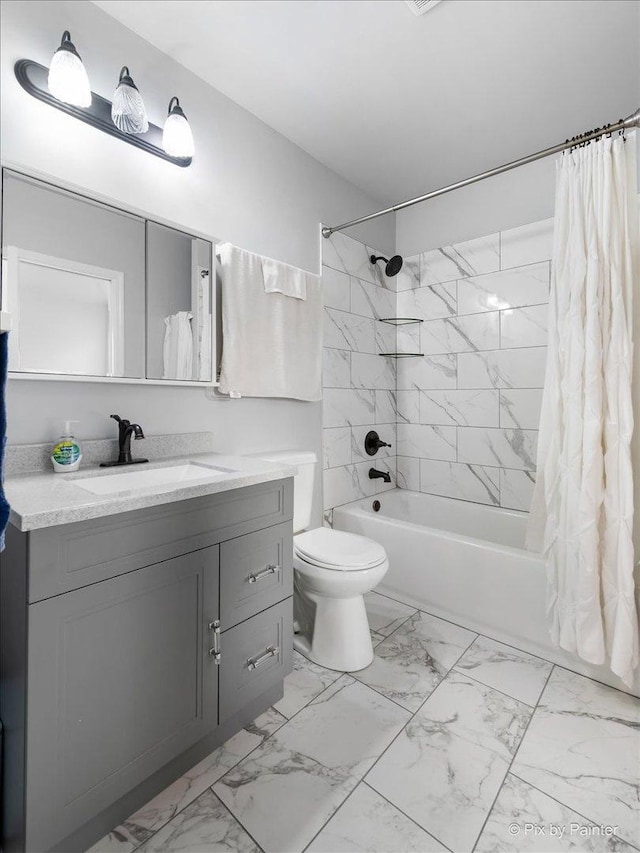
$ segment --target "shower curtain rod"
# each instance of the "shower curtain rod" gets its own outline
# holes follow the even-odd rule
[[[322,228],[323,237],[328,238],[334,233],[371,220],[387,214],[401,210],[455,190],[533,162],[563,151],[574,146],[584,144],[603,135],[613,133],[634,127],[640,127],[640,107],[631,115],[607,126],[593,130],[554,146],[544,149],[533,154],[508,163],[420,196],[339,225]]]

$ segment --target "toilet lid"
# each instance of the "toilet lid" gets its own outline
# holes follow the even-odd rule
[[[386,553],[383,547],[378,543],[365,537],[324,527],[302,533],[294,537],[294,545],[296,553],[305,561],[318,566],[336,570],[360,570],[370,568],[378,565],[386,559]]]

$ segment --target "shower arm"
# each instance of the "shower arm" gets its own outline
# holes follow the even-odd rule
[[[640,108],[625,119],[621,119],[614,123],[590,131],[559,144],[460,181],[417,197],[367,215],[335,226],[321,228],[323,237],[328,238],[334,233],[388,214],[393,213],[461,188],[561,152],[572,147],[585,144],[604,135],[610,135],[616,132],[640,126]]]

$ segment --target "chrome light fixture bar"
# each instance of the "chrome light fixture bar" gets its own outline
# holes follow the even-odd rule
[[[53,96],[50,92],[48,86],[49,69],[39,63],[26,59],[16,61],[14,72],[19,84],[33,97],[110,135],[180,167],[188,167],[192,161],[192,156],[177,157],[169,154],[164,150],[162,141],[163,131],[160,127],[150,123],[147,132],[132,134],[121,131],[112,121],[112,102],[93,92],[90,107],[83,108],[66,103]]]

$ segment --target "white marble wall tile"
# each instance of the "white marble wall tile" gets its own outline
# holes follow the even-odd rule
[[[524,308],[511,309],[500,312],[500,345],[502,349],[524,347],[547,346],[548,307],[546,304]]]
[[[401,456],[396,456],[397,474],[397,487],[414,491],[420,491],[420,459],[416,458]]]
[[[500,474],[500,489],[501,507],[513,509],[529,512],[531,506],[535,482],[535,472],[525,470],[501,469]]]
[[[358,851],[368,851],[372,853],[388,853],[393,850],[408,853],[446,853],[446,848],[364,783],[361,783],[331,819],[307,849],[308,853],[354,853]]]
[[[479,636],[458,662],[455,669],[528,705],[535,706],[544,688],[553,665],[544,659],[523,652],[486,637]]]
[[[397,330],[395,326],[377,321],[372,321],[376,324],[374,325],[375,349],[375,353],[389,353],[397,351]]]
[[[553,244],[553,218],[506,230],[501,232],[501,269],[508,269],[551,259]]]
[[[458,431],[458,461],[472,464],[529,470],[535,470],[537,437],[537,432],[526,430],[461,427]]]
[[[499,488],[499,469],[486,466],[472,465],[426,459],[420,459],[420,492],[490,505],[499,505],[500,501]]]
[[[421,349],[420,336],[420,324],[413,324],[411,325],[398,326],[396,334],[397,348],[397,352],[416,353],[420,353]]]
[[[396,392],[388,390],[375,390],[375,425],[385,424],[396,423]]]
[[[323,428],[323,451],[324,467],[329,468],[346,465],[351,463],[351,427]]]
[[[358,500],[395,487],[395,456],[372,463],[372,460],[324,470],[323,476],[324,494],[323,509],[328,509]],[[381,479],[371,480],[367,474],[372,467],[382,471],[388,471],[392,476],[391,483],[385,484]]]
[[[421,325],[421,351],[428,355],[444,353],[456,353],[480,350],[492,350],[500,347],[500,335],[499,312],[487,312],[487,313],[441,319],[426,322]]]
[[[351,277],[351,313],[361,315],[376,319],[394,317],[396,316],[396,294],[388,289]]]
[[[346,274],[323,265],[322,270],[322,282],[324,303],[325,307],[329,307],[349,312],[351,308],[350,292],[350,277]]]
[[[431,390],[419,392],[420,422],[426,424],[499,427],[499,391],[493,390],[472,389],[474,390]]]
[[[400,272],[395,278],[395,288],[398,293],[409,289],[418,288],[420,285],[420,255],[417,254],[412,256],[404,258],[403,266]]]
[[[398,293],[397,298],[397,317],[415,318],[429,320],[451,316],[457,314],[456,299],[456,282],[451,282],[446,284],[422,287]]]
[[[617,825],[619,837],[636,846],[640,846],[640,822],[638,818],[638,803],[640,799],[640,777],[638,773],[638,758],[640,754],[640,703],[636,698],[556,666],[553,671],[512,768],[514,774],[597,824]]]
[[[325,389],[323,396],[323,427],[328,428],[342,426],[361,425],[373,422],[375,417],[374,402],[374,392],[370,390],[346,389]]]
[[[542,398],[542,389],[527,388],[525,389],[506,389],[500,391],[500,427],[512,427],[524,429],[539,429]]]
[[[284,678],[284,696],[274,707],[276,711],[288,719],[292,717],[342,675],[338,671],[327,669],[309,660],[294,650],[293,655],[293,670]]]
[[[327,266],[365,281],[382,284],[383,273],[370,263],[370,255],[375,251],[362,243],[341,232],[336,232],[327,239],[322,238],[322,256],[323,264]]]
[[[421,253],[420,258],[420,283],[422,287],[471,276],[497,271],[500,267],[499,244],[499,235],[498,233]]]
[[[172,853],[177,850],[183,853],[196,853],[196,851],[233,851],[237,853],[260,853],[260,849],[243,828],[228,811],[212,791],[206,791],[202,796],[180,813],[168,824],[140,848],[141,853]]]
[[[304,850],[411,716],[408,712],[347,676],[342,676],[266,742],[215,785],[215,792],[266,853]]]
[[[456,428],[448,426],[439,426],[399,423],[397,429],[397,455],[453,461],[456,459]]]
[[[367,776],[366,782],[453,851],[471,851],[503,781],[526,727],[531,709],[514,699],[456,673],[451,673],[436,690]]]
[[[518,853],[635,853],[635,849],[621,840],[617,833],[610,836],[576,812],[512,775],[508,774],[475,848],[475,853],[500,853],[517,849]],[[544,837],[536,833],[535,827],[542,827],[545,832]],[[515,836],[513,826],[518,828]],[[551,827],[556,828],[553,836]]]
[[[346,350],[350,350],[369,353],[373,353],[375,340],[374,321],[371,319],[330,308],[325,308],[324,339],[324,346]]]
[[[369,461],[374,467],[382,459],[387,460],[396,454],[396,423],[383,425],[378,425],[374,427],[382,440],[391,444],[391,447],[384,447],[380,448],[375,456],[369,456],[364,449],[364,443],[365,437],[370,430],[374,428],[371,425],[351,428],[351,461],[355,463]]]
[[[324,347],[323,352],[323,388],[349,388],[351,380],[351,352],[347,350],[343,350]]]
[[[461,280],[457,284],[458,314],[472,314],[478,312],[492,311],[539,304],[548,302],[550,268],[549,261],[519,268]]]
[[[376,354],[353,352],[351,356],[351,384],[353,388],[366,388],[384,390],[395,390],[396,384],[396,369],[395,360]]]
[[[355,674],[358,679],[414,713],[440,682],[475,638],[474,633],[451,623],[422,612],[417,612],[393,632],[377,647],[375,658],[371,665]]]
[[[397,393],[397,419],[399,423],[420,423],[420,396],[421,392],[416,389],[412,390],[399,390]]]
[[[399,359],[397,367],[397,386],[398,390],[455,388],[457,380],[457,354],[441,354],[441,355]]]
[[[462,353],[457,356],[458,372],[458,388],[542,388],[544,384],[547,351],[545,346],[510,350],[500,350],[478,353]]]

